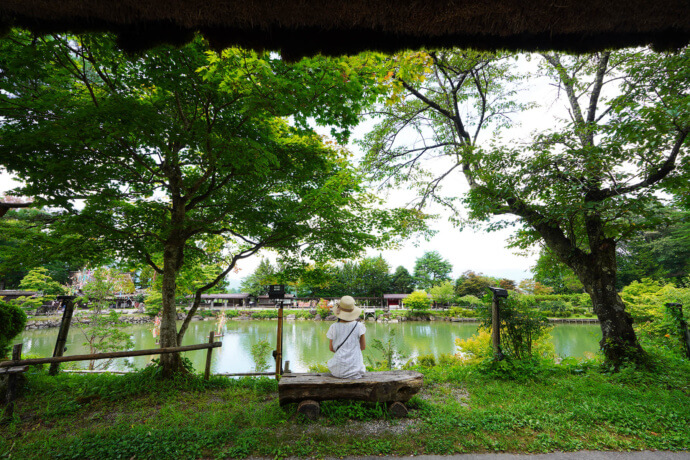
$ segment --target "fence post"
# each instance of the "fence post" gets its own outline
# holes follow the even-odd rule
[[[683,305],[679,303],[666,303],[665,305],[670,311],[671,309],[675,310],[675,315],[678,323],[677,325],[681,338],[686,356],[690,359],[690,330],[688,329],[688,325],[684,318],[682,309]]]
[[[211,361],[213,348],[208,348],[206,362],[204,379],[208,381],[210,377]],[[209,343],[213,344],[214,340],[215,332],[211,330],[209,338]]]
[[[76,296],[58,296],[58,300],[61,300],[64,304],[65,308],[63,314],[60,327],[53,354],[53,357],[59,357],[63,355],[70,326],[73,314],[74,306],[73,300]],[[59,368],[59,363],[52,363],[49,370],[49,375],[53,376],[58,374]]]
[[[12,419],[14,408],[14,402],[16,395],[17,379],[20,377],[16,374],[10,373],[8,375],[8,379],[6,397],[6,405],[3,416],[3,422],[6,422]],[[21,357],[22,343],[14,345],[12,353],[12,360],[15,361],[21,360]]]

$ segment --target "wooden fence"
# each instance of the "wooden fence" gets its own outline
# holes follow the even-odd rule
[[[102,353],[65,356],[57,356],[45,358],[21,359],[22,344],[18,344],[13,347],[12,359],[0,362],[0,374],[9,374],[6,397],[6,406],[3,419],[8,420],[12,416],[16,391],[16,383],[17,375],[26,371],[30,365],[49,364],[56,366],[65,362],[85,361],[140,356],[176,353],[204,349],[208,350],[206,359],[204,379],[208,380],[210,376],[211,361],[213,348],[222,347],[222,342],[215,342],[215,332],[211,331],[208,343],[175,347]]]

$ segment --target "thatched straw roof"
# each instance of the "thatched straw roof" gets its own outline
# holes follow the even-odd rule
[[[336,54],[370,50],[395,51],[404,48],[451,46],[524,50],[554,49],[580,51],[649,44],[662,49],[676,48],[690,42],[690,8],[687,0],[348,0],[14,0],[1,0],[0,5],[0,27],[20,26],[40,32],[107,30],[117,33],[123,46],[131,50],[143,49],[162,42],[180,44],[189,40],[195,31],[200,31],[218,48],[234,45],[263,49],[281,50],[284,56],[290,58],[319,53]]]

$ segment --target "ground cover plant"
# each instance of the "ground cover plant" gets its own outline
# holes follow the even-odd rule
[[[296,415],[296,405],[278,406],[276,381],[264,378],[235,380],[214,376],[207,382],[195,375],[165,381],[157,378],[158,368],[152,367],[125,376],[63,374],[53,378],[37,368],[31,371],[10,423],[0,433],[0,458],[219,458],[368,455],[446,454],[468,452],[539,452],[589,450],[690,449],[690,364],[648,345],[652,359],[649,368],[627,367],[616,373],[602,372],[601,362],[566,359],[558,366],[547,360],[509,361],[494,367],[489,362],[467,365],[446,356],[438,362],[428,357],[413,367],[426,375],[424,389],[409,402],[410,414],[406,419],[389,419],[382,405],[345,401],[324,402],[320,418],[312,423]]]

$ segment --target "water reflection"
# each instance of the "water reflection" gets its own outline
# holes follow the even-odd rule
[[[425,322],[406,322],[395,324],[387,324],[366,322],[368,348],[363,355],[381,360],[371,346],[374,339],[385,341],[390,330],[394,329],[399,353],[408,357],[430,354],[455,353],[455,338],[466,339],[477,331],[477,323]],[[251,372],[254,364],[250,353],[252,345],[261,340],[266,340],[274,347],[276,342],[276,321],[228,321],[223,328],[222,347],[213,350],[212,372]],[[297,321],[284,321],[283,360],[289,360],[291,369],[297,371],[307,371],[311,364],[324,364],[331,356],[325,335],[331,322]],[[557,355],[581,357],[597,351],[601,334],[599,326],[595,325],[557,325],[550,331]],[[27,331],[20,337],[24,345],[24,353],[40,357],[51,356],[58,330],[54,329]],[[215,321],[191,322],[182,345],[206,343],[211,330],[217,330]],[[130,326],[124,330],[131,333],[136,349],[158,348],[151,330],[152,324]],[[82,332],[76,327],[70,331],[65,356],[88,353]],[[158,356],[153,355],[114,360],[111,369],[125,369],[128,362],[136,368],[142,368]],[[206,350],[199,350],[185,353],[199,371],[204,368]],[[75,367],[86,367],[86,362],[70,363]]]

